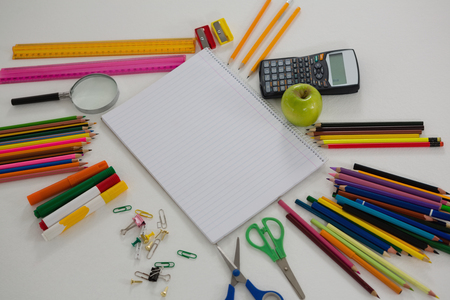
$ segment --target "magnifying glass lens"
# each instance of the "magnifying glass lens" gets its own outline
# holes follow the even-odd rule
[[[80,79],[71,89],[70,93],[72,101],[79,110],[86,113],[97,113],[105,111],[114,105],[118,97],[118,88],[116,82],[111,77],[101,74],[91,74]]]

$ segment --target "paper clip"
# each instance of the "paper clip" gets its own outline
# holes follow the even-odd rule
[[[161,229],[160,231],[153,241],[149,243],[146,247],[146,251],[147,249],[149,252],[147,256],[148,259],[152,259],[151,258],[156,250],[160,242],[164,239],[165,235],[169,233],[168,231],[164,230]],[[160,237],[161,233],[163,235]]]
[[[136,211],[135,209],[135,213],[141,216],[142,217],[149,218],[153,218],[153,215],[147,212],[137,209]]]
[[[140,238],[140,237],[144,236],[145,238],[145,233],[146,225],[145,222],[143,226],[141,226],[140,236],[135,240],[138,240],[139,242],[136,247],[135,258],[135,259],[139,260],[140,258],[140,254],[143,242],[144,242],[144,240]]]
[[[166,281],[168,281],[171,279],[171,275],[169,274],[161,274],[161,272],[163,268],[152,267],[151,270],[150,274],[148,274],[138,271],[135,272],[135,276],[152,282],[156,282],[160,276],[162,278]]]
[[[173,262],[155,262],[154,266],[157,267],[169,268],[173,268],[175,265],[175,263]]]
[[[183,250],[179,250],[178,249],[177,254],[180,256],[190,259],[196,259],[197,257],[197,255],[193,253],[188,252]]]
[[[165,229],[167,228],[167,224],[165,214],[163,210],[161,208],[159,211],[159,216],[160,220],[161,221],[157,222],[157,228],[161,228]]]
[[[127,206],[118,207],[113,209],[113,213],[118,213],[128,211],[132,209],[132,206],[130,205],[125,205]]]

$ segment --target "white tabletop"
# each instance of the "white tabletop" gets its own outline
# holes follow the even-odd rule
[[[167,299],[224,299],[231,274],[218,252],[104,124],[98,115],[87,115],[96,124],[93,129],[100,134],[89,147],[93,150],[82,159],[91,165],[105,159],[129,186],[129,190],[118,198],[52,241],[45,242],[26,196],[67,176],[63,174],[1,184],[0,235],[0,299],[161,299],[160,293],[169,285]],[[450,2],[442,0],[432,1],[350,1],[295,1],[240,74],[245,77],[253,64],[296,6],[301,6],[301,12],[270,53],[269,58],[307,55],[335,49],[354,48],[358,59],[361,76],[361,88],[357,94],[323,97],[323,111],[318,121],[378,121],[423,120],[425,124],[424,137],[441,136],[444,142],[450,141],[449,105],[446,90],[450,64],[447,57],[450,46],[448,35]],[[194,37],[194,29],[225,18],[234,36],[234,42],[218,46],[213,52],[226,63],[265,1],[209,1],[203,0],[181,1],[56,0],[28,1],[20,0],[0,2],[0,68],[112,59],[107,57],[13,60],[11,47],[16,44],[31,43]],[[276,265],[267,256],[253,248],[245,240],[245,231],[249,225],[269,216],[280,219],[286,229],[284,245],[288,261],[308,299],[372,299],[369,294],[285,218],[285,211],[275,203],[218,243],[233,258],[236,238],[241,238],[241,270],[259,289],[279,291],[286,299],[298,299],[290,285]],[[313,216],[294,204],[295,199],[305,200],[308,195],[330,197],[334,189],[326,179],[333,166],[352,168],[353,163],[359,163],[450,189],[449,178],[450,161],[448,151],[444,148],[323,150],[329,160],[325,165],[281,198],[291,206],[308,222]],[[80,114],[70,102],[49,103],[12,107],[9,99],[23,96],[68,91],[75,80],[67,80],[0,85],[0,126],[10,125]],[[122,237],[118,231],[130,224],[133,213],[112,214],[112,208],[128,204],[151,213],[156,217],[148,223],[151,230],[156,230],[158,210],[163,208],[167,218],[169,234],[161,243],[152,259],[135,260],[132,244],[138,231]],[[450,254],[429,254],[432,265],[411,257],[392,257],[388,260],[431,288],[441,299],[449,299],[448,277]],[[123,103],[160,78],[164,73],[115,76],[121,92],[118,104]],[[382,299],[425,299],[429,297],[413,285],[414,291],[405,290],[399,296],[359,266],[363,279],[375,289]],[[149,272],[155,261],[174,261],[176,266],[163,272],[171,274],[171,280],[129,285],[135,271]],[[237,70],[240,61],[282,5],[282,0],[274,0],[231,68]],[[179,249],[198,254],[196,261],[175,255]],[[236,299],[253,299],[242,285],[237,288]],[[247,80],[258,91],[258,75]],[[279,109],[279,99],[270,101]]]

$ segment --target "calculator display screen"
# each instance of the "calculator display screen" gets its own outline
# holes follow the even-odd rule
[[[330,60],[330,67],[332,75],[333,84],[334,86],[344,84],[348,83],[347,82],[344,63],[343,57],[343,53],[338,53],[334,54],[330,54],[329,58]]]

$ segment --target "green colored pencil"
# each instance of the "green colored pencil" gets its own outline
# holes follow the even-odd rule
[[[83,118],[85,116],[68,116],[70,117],[66,117],[54,119],[40,121],[27,123],[12,125],[8,126],[0,127],[0,131],[24,127],[40,125],[50,123],[60,122],[74,120],[79,118]]]

